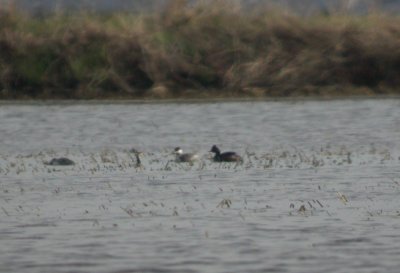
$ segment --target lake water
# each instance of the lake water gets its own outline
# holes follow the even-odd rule
[[[301,101],[164,104],[109,103],[85,104],[1,104],[0,111],[0,272],[270,272],[399,272],[400,262],[400,99],[372,99],[367,100]],[[208,151],[214,143],[224,150],[235,150],[244,157],[243,164],[211,162]],[[171,152],[178,145],[186,151],[199,153],[201,160],[192,165],[175,163]],[[61,155],[76,161],[74,166],[48,166],[43,163]],[[137,167],[131,147],[141,151],[142,168]]]

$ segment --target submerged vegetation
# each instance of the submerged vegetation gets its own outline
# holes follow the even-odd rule
[[[37,17],[10,10],[0,10],[0,99],[48,98],[83,99],[114,98],[152,98],[254,96],[302,96],[315,95],[328,96],[347,95],[400,94],[400,18],[378,14],[352,17],[340,14],[322,15],[304,18],[275,11],[246,12],[232,5],[220,3],[205,6],[199,5],[192,7],[186,6],[183,1],[172,1],[163,12],[142,15],[125,13],[101,14],[53,14]]]

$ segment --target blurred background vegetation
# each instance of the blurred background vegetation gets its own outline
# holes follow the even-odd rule
[[[239,96],[263,97],[268,96],[337,96],[391,94],[400,94],[400,20],[396,13],[399,1],[246,1],[246,5],[238,1],[112,1],[96,2],[96,9],[91,1],[83,1],[80,6],[72,5],[75,1],[39,2],[2,0],[0,7],[0,99],[58,98],[72,99],[127,98],[163,98],[194,97],[205,98]]]

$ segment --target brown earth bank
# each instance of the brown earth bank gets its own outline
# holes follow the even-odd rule
[[[206,5],[187,6],[184,0],[170,2],[163,12],[141,15],[125,13],[99,14],[85,13],[53,14],[40,17],[35,17],[19,13],[11,8],[0,10],[0,99],[94,99],[195,98],[264,97],[284,97],[319,96],[323,97],[364,96],[388,94],[400,96],[400,21],[398,17],[379,14],[352,17],[340,14],[321,15],[304,18],[278,11],[262,10],[242,12],[241,7],[222,2]]]

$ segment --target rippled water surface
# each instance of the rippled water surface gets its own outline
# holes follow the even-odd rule
[[[400,262],[400,100],[380,99],[294,102],[258,102],[167,104],[0,105],[0,272],[399,272]],[[244,163],[213,163],[208,152],[213,143],[219,145],[222,150],[235,150],[243,156]],[[192,165],[174,162],[172,150],[177,146],[200,155],[202,159]],[[62,155],[74,160],[75,166],[47,166],[45,162]],[[138,168],[131,147],[141,151],[142,166]]]

